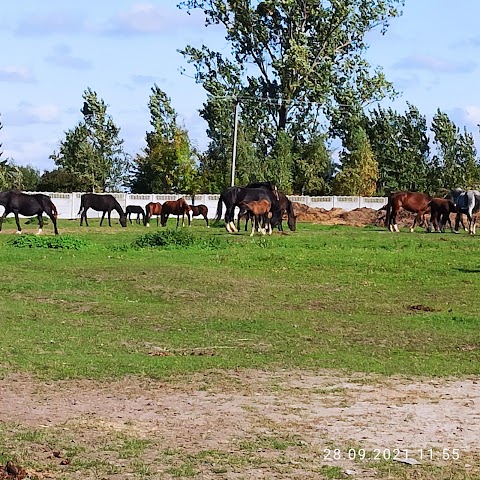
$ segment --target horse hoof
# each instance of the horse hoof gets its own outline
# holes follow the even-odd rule
[[[22,233],[22,231],[16,231],[16,234],[21,235]]]
[[[36,234],[36,235],[40,235],[42,233],[42,229],[39,229],[37,233]]]

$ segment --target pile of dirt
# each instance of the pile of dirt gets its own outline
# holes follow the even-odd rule
[[[383,227],[385,222],[386,206],[378,210],[364,207],[349,211],[339,208],[332,208],[330,211],[323,208],[318,208],[310,207],[303,203],[293,202],[294,210],[298,222],[311,222],[316,224],[331,225],[365,226],[370,225]],[[397,216],[397,224],[401,227],[410,227],[414,219],[414,214],[401,210]]]

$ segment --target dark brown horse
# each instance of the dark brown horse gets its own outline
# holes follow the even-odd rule
[[[389,195],[388,200],[386,214],[385,225],[390,231],[395,232],[399,231],[396,221],[396,217],[400,209],[402,208],[407,211],[416,214],[413,224],[409,231],[413,232],[417,221],[419,225],[426,224],[425,214],[430,212],[430,203],[433,198],[426,194],[417,192],[398,192]]]
[[[195,205],[190,205],[190,207],[192,211],[192,221],[194,217],[202,215],[206,222],[206,223],[207,228],[209,228],[208,215],[208,208],[206,205],[200,204],[201,205],[193,206]]]
[[[191,221],[192,209],[188,204],[182,196],[181,198],[175,201],[168,201],[164,202],[162,206],[161,217],[161,224],[163,227],[166,226],[167,221],[170,214],[177,215],[177,222],[176,227],[178,228],[180,214],[182,217],[182,227],[185,226],[184,217],[186,213],[188,220],[188,225],[191,226]]]
[[[129,205],[126,207],[125,214],[127,215],[128,219],[130,222],[130,224],[132,224],[131,215],[133,214],[137,214],[137,216],[136,223],[140,223],[140,216],[142,216],[143,223],[144,223],[145,217],[145,213],[144,208],[138,205]]]
[[[454,230],[451,222],[450,215],[452,213],[457,213],[457,209],[455,205],[451,199],[441,198],[433,198],[430,203],[431,217],[431,223],[433,226],[433,230],[439,232],[444,232],[446,223],[448,222],[452,233]],[[462,224],[465,229],[465,226],[462,219]]]
[[[162,209],[162,204],[157,202],[149,202],[145,207],[146,214],[144,220],[144,225],[148,227],[150,227],[150,223],[149,223],[152,216],[156,215],[157,217],[157,228],[159,225],[159,216],[161,215]]]
[[[4,220],[9,213],[14,213],[17,227],[17,233],[21,235],[22,231],[19,220],[19,215],[30,217],[35,215],[38,217],[39,227],[38,234],[42,233],[43,225],[43,213],[45,212],[51,220],[54,227],[55,235],[58,235],[57,222],[58,213],[56,208],[49,196],[42,194],[25,194],[18,190],[8,190],[0,193],[0,204],[6,208],[3,214],[0,218],[0,232]]]
[[[100,222],[101,227],[106,214],[108,214],[108,223],[111,227],[111,213],[114,209],[119,215],[119,221],[122,227],[126,227],[127,222],[127,218],[121,206],[114,196],[109,194],[100,194],[89,193],[81,195],[81,205],[78,214],[80,216],[80,226],[83,226],[83,220],[88,227],[87,212],[90,207],[94,210],[103,212]]]

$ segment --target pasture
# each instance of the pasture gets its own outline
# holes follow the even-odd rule
[[[347,469],[381,478],[443,478],[478,478],[478,452],[469,448],[469,435],[417,438],[412,433],[422,428],[420,418],[402,438],[385,436],[379,450],[432,448],[432,458],[423,458],[422,465],[408,465],[383,458],[358,460],[362,448],[373,458],[374,447],[389,420],[396,417],[402,429],[406,419],[387,409],[393,404],[443,405],[444,397],[430,388],[433,382],[452,394],[458,386],[467,391],[480,370],[480,275],[480,239],[463,234],[428,234],[421,230],[393,234],[382,228],[331,227],[299,223],[297,232],[251,237],[246,233],[228,235],[223,227],[206,229],[203,219],[194,219],[187,236],[194,239],[189,246],[175,245],[164,248],[135,248],[133,244],[148,231],[141,225],[99,227],[98,220],[90,220],[90,227],[79,227],[78,221],[59,221],[58,228],[67,245],[83,240],[79,248],[32,248],[11,245],[15,224],[9,218],[0,237],[2,280],[0,371],[5,383],[0,397],[25,405],[19,414],[1,404],[0,413],[0,463],[12,459],[42,478],[46,471],[60,478],[161,478],[347,478]],[[348,418],[363,425],[352,409],[359,398],[365,399],[363,418],[378,424],[376,432],[334,430]],[[325,458],[325,448],[356,452],[356,460]],[[45,409],[52,405],[50,426],[44,417],[32,415],[32,397]],[[459,458],[440,459],[442,448],[463,449]],[[62,415],[58,412],[76,403],[92,407]],[[377,403],[377,416],[370,419],[367,403]],[[330,406],[337,416],[317,416]],[[466,424],[474,425],[470,410],[465,408]],[[44,450],[61,451],[60,457],[47,455]],[[53,233],[51,224],[45,225],[44,236]],[[171,217],[167,226],[174,230],[176,219]],[[24,227],[24,233],[36,231],[32,225]],[[60,465],[60,459],[68,457],[68,464]],[[417,416],[415,408],[404,415]],[[151,227],[148,232],[166,230]]]

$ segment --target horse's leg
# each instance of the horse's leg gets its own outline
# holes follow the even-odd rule
[[[208,228],[209,228],[208,216],[207,215],[203,215],[206,222],[207,229]]]
[[[53,212],[52,212],[48,214],[48,215],[51,220],[54,227],[54,231],[55,235],[57,235],[59,234],[57,226],[57,220],[53,214]]]
[[[177,219],[176,228],[178,228],[179,222],[179,220],[180,216],[178,215],[177,214]],[[184,217],[182,214],[182,227],[184,227]]]
[[[252,227],[250,236],[252,237],[254,235],[255,231],[256,223],[255,218],[256,217],[252,215],[251,220],[251,227]]]
[[[226,206],[225,219],[225,227],[228,233],[233,233],[230,222],[231,216],[231,207]]]
[[[21,234],[22,233],[22,229],[21,228],[19,219],[18,212],[14,212],[17,228],[17,234]]]
[[[43,229],[43,223],[44,225],[42,213],[41,213],[37,215],[39,224],[39,228],[37,234],[38,235],[42,233]]]
[[[106,216],[106,211],[103,211],[102,217],[100,223],[100,225],[101,227],[104,220],[105,214]]]
[[[111,210],[108,210],[108,222],[110,228],[111,226]]]

